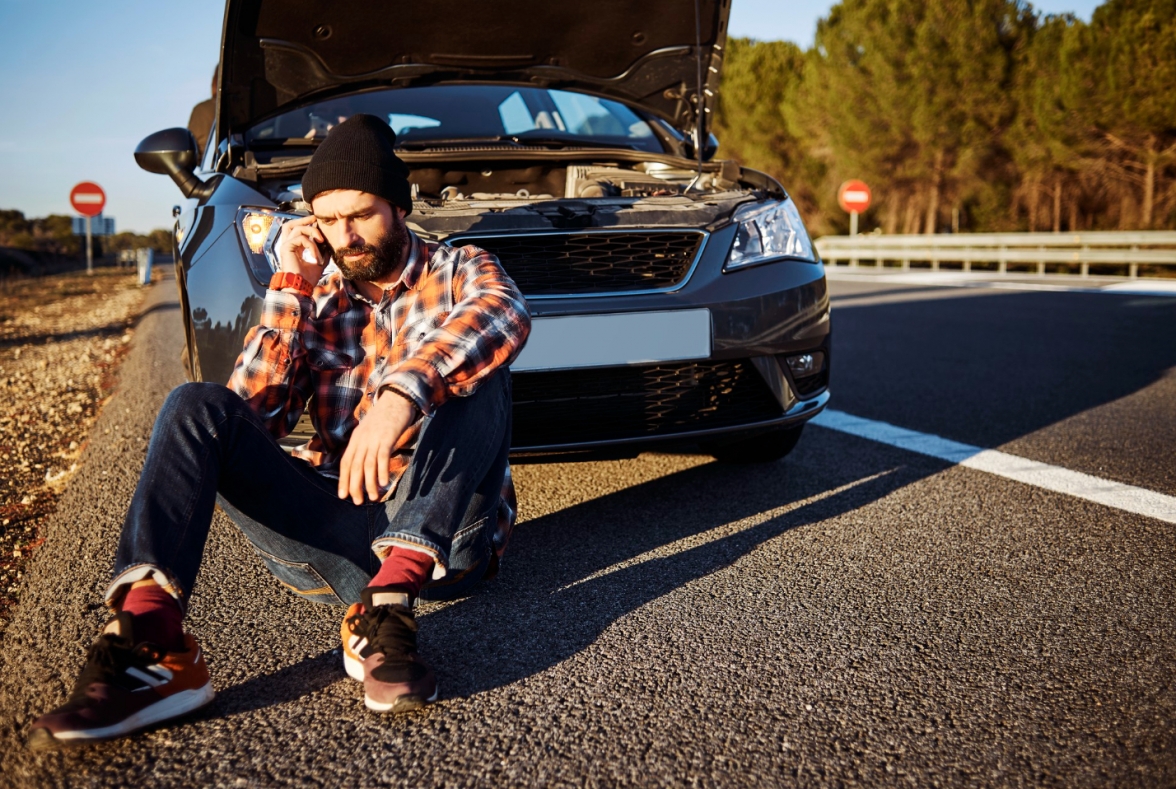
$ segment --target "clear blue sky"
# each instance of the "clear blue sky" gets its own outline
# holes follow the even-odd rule
[[[217,60],[223,13],[223,2],[182,3],[141,0],[107,0],[101,3],[76,0],[0,0],[0,166],[0,208],[16,208],[31,216],[70,212],[68,191],[79,180],[97,181],[107,191],[107,215],[116,218],[119,230],[145,231],[171,225],[170,208],[181,196],[169,178],[144,173],[135,166],[131,153],[141,138],[158,129],[186,124],[192,106],[208,96],[212,70]],[[810,46],[817,21],[834,4],[828,0],[734,0],[729,34],[766,40],[785,39]],[[1048,14],[1072,11],[1088,21],[1097,0],[1042,0],[1033,5]]]

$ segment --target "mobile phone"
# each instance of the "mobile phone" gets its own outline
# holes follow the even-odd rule
[[[334,250],[332,246],[326,241],[324,235],[324,240],[315,242],[319,255],[320,260],[324,266],[328,265],[332,262]],[[304,250],[302,257],[305,262],[310,263],[314,263],[313,259],[311,259],[308,250]],[[318,229],[317,223],[314,228]]]

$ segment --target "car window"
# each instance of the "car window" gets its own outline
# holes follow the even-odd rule
[[[449,85],[428,87],[378,90],[329,99],[274,116],[249,129],[246,142],[324,137],[336,124],[357,113],[369,113],[385,119],[396,132],[401,143],[434,140],[456,141],[508,137],[566,140],[573,145],[579,137],[597,142],[614,143],[652,152],[663,152],[663,148],[647,122],[638,112],[616,101],[566,91],[495,85]]]
[[[624,105],[581,94],[554,90],[549,92],[567,129],[572,133],[585,136],[621,136],[638,138],[652,136],[652,131],[647,123]]]
[[[389,113],[388,118],[388,123],[398,135],[408,130],[417,129],[433,128],[438,126],[442,123],[439,119],[416,115],[393,113]]]

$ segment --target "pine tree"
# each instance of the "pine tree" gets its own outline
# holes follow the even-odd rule
[[[1155,224],[1158,185],[1168,169],[1176,162],[1176,92],[1170,87],[1176,83],[1176,0],[1112,0],[1095,10],[1091,23],[1068,37],[1061,54],[1063,70],[1063,95],[1066,106],[1083,122],[1094,155],[1102,159],[1123,184],[1139,190],[1139,225],[1147,229]],[[1131,225],[1126,216],[1120,216],[1120,227]]]

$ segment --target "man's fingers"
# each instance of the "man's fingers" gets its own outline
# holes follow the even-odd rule
[[[361,506],[364,502],[364,470],[363,466],[364,462],[364,450],[361,448],[352,459],[349,480],[349,490],[353,503]]]
[[[377,464],[379,485],[381,489],[386,488],[390,483],[390,474],[389,467],[391,454],[393,446],[391,443],[381,443],[378,448],[377,457]]]
[[[378,448],[374,447],[369,447],[365,453],[363,461],[364,480],[367,494],[370,501],[377,501],[379,496],[379,487],[378,480],[377,465],[379,454]]]

